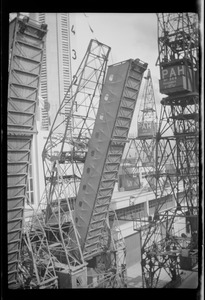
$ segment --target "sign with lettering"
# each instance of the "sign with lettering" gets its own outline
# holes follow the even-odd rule
[[[156,132],[157,126],[157,124],[151,121],[146,121],[148,122],[138,122],[138,137],[143,136],[154,136]]]
[[[166,68],[161,70],[161,79],[165,81],[167,81],[171,79],[173,79],[179,76],[185,75],[185,66],[183,65],[179,65],[181,66],[174,66]]]
[[[173,65],[175,66],[170,66],[166,68],[161,69],[161,80],[159,81],[160,85],[160,92],[165,94],[169,94],[182,91],[191,91],[191,87],[190,78],[188,75],[187,69],[185,65]]]

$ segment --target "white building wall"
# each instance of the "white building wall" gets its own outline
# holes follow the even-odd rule
[[[40,100],[37,109],[36,121],[37,133],[34,137],[32,148],[32,157],[34,197],[34,207],[36,207],[43,194],[45,188],[44,179],[42,159],[42,151],[49,133],[50,126],[44,126],[48,124],[52,125],[53,121],[61,103],[69,87],[72,78],[70,54],[70,34],[69,13],[30,13],[29,15],[31,19],[46,23],[48,26],[48,30],[46,40],[45,54],[42,65],[41,84],[39,92]],[[49,104],[49,109],[47,113],[44,104],[47,100]],[[50,121],[48,118],[49,115]]]
[[[123,224],[120,224],[121,223],[119,220],[120,229],[122,234],[123,238],[127,238],[126,237],[136,233],[136,231],[135,231],[133,226],[133,222],[127,222]]]
[[[112,200],[110,205],[110,209],[114,210],[119,209],[126,207],[130,205],[130,196],[134,202],[133,205],[137,204],[151,200],[155,199],[155,196],[153,192],[145,192],[139,189],[140,190],[135,190],[118,192],[114,192],[113,195]]]

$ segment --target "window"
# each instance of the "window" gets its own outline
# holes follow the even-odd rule
[[[158,203],[160,205],[170,202],[172,202],[172,195],[168,195],[161,198],[162,199],[158,199],[150,200],[149,203],[149,208],[156,207]]]
[[[133,213],[139,213],[144,212],[144,202],[139,204],[138,204],[123,208],[124,209],[120,209],[116,211],[117,216],[120,220],[120,216],[121,217],[132,214]]]

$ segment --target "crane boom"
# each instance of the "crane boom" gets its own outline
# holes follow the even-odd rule
[[[8,218],[7,220],[8,226],[8,285],[10,289],[19,284],[17,275],[19,260],[19,254],[20,250],[26,193],[26,187],[28,175],[28,166],[30,159],[31,145],[34,133],[36,106],[40,80],[41,66],[43,58],[43,53],[45,42],[45,38],[47,31],[47,25],[38,23],[31,20],[27,17],[18,16],[9,24],[9,54],[10,58],[8,88],[8,120],[7,125],[8,173],[7,177],[8,199],[8,204],[7,208]]]
[[[79,190],[76,201],[75,218],[76,227],[79,233],[81,246],[84,256],[88,258],[101,252],[100,243],[101,234],[106,220],[112,195],[120,164],[121,159],[127,138],[141,83],[143,74],[147,67],[147,64],[142,62],[138,59],[134,60],[131,59],[120,63],[109,66],[102,92],[98,111],[92,135],[89,142],[89,146]]]

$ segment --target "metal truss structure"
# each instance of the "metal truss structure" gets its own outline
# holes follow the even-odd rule
[[[158,123],[156,104],[155,100],[154,91],[150,70],[148,69],[147,75],[145,78],[145,82],[137,120],[137,124],[138,132],[137,137],[131,138],[123,163],[122,167],[122,171],[123,175],[131,178],[136,177],[137,173],[149,174],[154,172],[155,164],[155,139]],[[142,183],[138,184],[138,188],[142,187]],[[136,188],[136,185],[133,185],[133,188]],[[132,159],[134,155],[134,160]],[[132,171],[131,173],[130,168]]]
[[[38,92],[45,39],[47,31],[47,25],[38,23],[24,16],[18,15],[9,25],[9,64],[8,97],[8,121],[7,126],[8,172],[7,177],[8,181],[8,204],[7,208],[8,216],[7,220],[8,226],[8,287],[12,289],[19,286],[18,270],[20,254],[24,215],[24,210],[26,194],[26,189],[28,174],[28,168],[30,157],[31,145],[35,128],[35,121],[36,105],[38,97]]]
[[[53,123],[48,137],[44,147],[42,155],[44,168],[45,186],[52,185],[55,190],[55,186],[50,179],[53,175],[53,171],[55,168],[55,160],[59,161],[62,174],[69,187],[69,197],[73,197],[76,196],[88,146],[88,142],[91,136],[98,108],[100,96],[110,49],[109,47],[95,40],[91,40],[85,55],[76,73],[73,77],[73,80],[60,106]],[[51,197],[53,191],[49,191],[47,198],[48,203],[50,202],[49,197]]]
[[[75,223],[80,236],[81,249],[89,267],[89,263],[95,259],[94,268],[95,270],[98,259],[103,259],[107,258],[111,265],[107,264],[107,268],[113,269],[111,279],[107,287],[112,287],[113,284],[123,286],[122,281],[125,266],[123,258],[120,268],[120,275],[117,260],[114,258],[122,254],[122,248],[115,250],[117,243],[110,243],[112,251],[108,254],[110,250],[105,252],[103,239],[107,237],[103,233],[105,228],[111,200],[122,156],[127,139],[130,126],[140,87],[143,74],[146,69],[147,64],[138,59],[134,60],[130,60],[109,66],[106,76],[102,91],[100,103],[92,135],[89,142],[89,146],[79,190],[76,201],[75,214]],[[111,268],[113,259],[115,262],[116,268]],[[116,274],[118,274],[118,283],[116,283]],[[115,256],[110,260],[109,255]]]
[[[141,238],[141,259],[143,288],[155,288],[159,287],[162,270],[169,275],[170,281],[165,287],[173,288],[180,284],[181,280],[180,271],[197,269],[198,253],[198,236],[199,228],[198,224],[199,212],[199,163],[199,119],[200,111],[199,88],[199,72],[198,57],[199,47],[197,14],[185,13],[171,14],[158,14],[158,34],[159,56],[158,61],[160,68],[160,92],[168,96],[161,101],[161,109],[159,121],[159,127],[154,138],[155,149],[154,154],[154,168],[152,173],[147,172],[146,178],[156,197],[156,206],[153,216],[134,214],[134,210],[130,216],[124,216],[124,219],[133,221],[135,230],[140,232]],[[167,197],[172,197],[175,206],[169,209],[163,208]]]
[[[98,108],[100,95],[106,69],[110,48],[96,40],[91,40],[85,55],[61,104],[54,120],[42,153],[45,183],[45,192],[39,204],[35,217],[36,221],[31,222],[27,230],[30,241],[34,240],[33,246],[35,258],[45,245],[44,238],[46,238],[48,251],[54,259],[55,273],[53,273],[53,282],[55,282],[55,274],[57,274],[59,281],[58,288],[64,288],[63,284],[67,281],[65,288],[72,287],[83,287],[87,286],[87,278],[86,263],[83,256],[79,242],[79,235],[76,229],[73,217],[75,206],[75,202],[81,178],[88,146],[88,142],[92,133],[93,128]],[[33,235],[39,237],[33,240]],[[40,286],[44,286],[44,281],[42,281]],[[67,279],[61,279],[65,275]],[[50,263],[45,260],[45,264]]]
[[[88,288],[122,288],[127,286],[126,256],[125,242],[121,232],[115,210],[110,210],[107,218],[106,222],[102,231],[102,235],[100,239],[100,243],[102,251],[102,253],[91,260],[88,265],[89,270],[89,266],[94,268],[90,268],[90,273],[94,272],[94,276],[88,274]],[[97,277],[97,280],[94,279]]]
[[[20,253],[21,255],[18,272],[21,285],[24,289],[54,289],[58,288],[58,278],[56,273],[55,264],[58,263],[57,259],[51,252],[49,248],[46,232],[43,227],[40,219],[34,209],[31,207],[33,213],[29,217],[25,218],[23,232],[22,236],[21,249]]]
[[[60,106],[52,126],[42,154],[46,189],[38,208],[23,226],[24,207],[29,158],[34,127],[34,120],[46,28],[45,24],[35,24],[27,17],[22,20],[18,17],[11,25],[9,49],[11,53],[9,71],[8,116],[8,272],[8,282],[10,287],[20,284],[25,288],[39,288],[120,287],[126,286],[126,257],[124,241],[120,232],[115,212],[109,210],[109,206],[140,87],[143,74],[148,65],[138,60],[129,60],[109,67],[105,78],[107,64],[110,48],[96,40],[91,40],[85,55],[65,97]],[[135,229],[141,233],[141,257],[143,288],[157,288],[162,270],[170,276],[169,288],[180,282],[180,269],[192,269],[197,264],[198,250],[199,180],[199,121],[200,107],[198,79],[199,75],[198,54],[199,50],[198,25],[197,15],[190,13],[171,14],[158,14],[158,34],[160,77],[160,92],[168,96],[161,101],[162,105],[158,130],[155,125],[156,109],[153,99],[151,77],[148,72],[146,91],[148,102],[141,107],[138,126],[138,137],[130,141],[137,154],[136,166],[141,165],[145,171],[147,180],[156,197],[156,206],[153,216],[135,214],[133,210],[126,218],[134,222]],[[173,208],[164,210],[165,197],[172,197],[176,203]]]
[[[125,246],[116,223],[116,215],[109,213],[109,206],[121,158],[126,141],[143,74],[148,65],[138,60],[129,60],[109,67],[104,81],[104,77],[110,48],[95,40],[91,40],[88,49],[68,91],[70,99],[66,95],[58,111],[42,153],[46,191],[33,220],[27,230],[28,250],[34,258],[41,252],[46,251],[44,238],[46,238],[48,249],[46,253],[50,253],[52,262],[54,257],[54,267],[59,280],[59,288],[76,288],[89,286],[102,287],[125,287],[126,281]],[[38,269],[38,259],[32,259],[37,273]],[[45,260],[44,265],[46,269],[51,268],[50,261]],[[90,193],[86,191],[86,183],[89,179],[88,186],[92,186]],[[55,271],[50,279],[55,287]],[[65,113],[65,107],[67,108],[70,103],[70,111]],[[44,279],[39,285],[45,288]],[[97,272],[97,279],[94,277]],[[38,279],[43,278],[38,275]]]
[[[146,136],[147,137],[151,136],[151,137],[155,135],[157,130],[157,120],[158,122],[156,104],[154,93],[154,90],[152,80],[151,73],[149,69],[148,70],[147,75],[148,76],[144,77],[146,81],[145,82],[144,89],[140,105],[140,109],[139,109],[137,121],[138,129],[138,137]]]
[[[161,199],[166,192],[170,193],[175,201],[175,205],[172,209],[165,211],[161,211],[162,204],[158,201],[153,218],[150,218],[148,228],[144,233],[144,241],[142,241],[142,274],[144,287],[152,288],[157,286],[161,270],[164,269],[169,275],[171,280],[168,287],[175,287],[181,280],[179,272],[180,269],[192,269],[197,262],[198,242],[199,175],[199,117],[200,111],[199,103],[198,76],[199,72],[198,59],[199,46],[198,35],[198,22],[196,14],[188,13],[173,14],[158,14],[158,30],[159,62],[161,78],[160,81],[160,92],[169,96],[161,100],[162,105],[161,110],[159,127],[156,137],[156,161],[155,174],[147,176],[155,179],[156,186],[153,190],[157,199]],[[171,162],[169,169],[163,169],[167,161]],[[179,218],[183,224],[183,228],[179,229]],[[183,193],[183,197],[179,196],[181,190]],[[190,241],[185,245],[183,244],[188,240]]]

